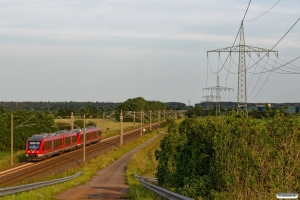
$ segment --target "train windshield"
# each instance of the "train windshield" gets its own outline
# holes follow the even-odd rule
[[[29,141],[28,148],[28,150],[38,150],[40,145],[40,142],[35,142]]]

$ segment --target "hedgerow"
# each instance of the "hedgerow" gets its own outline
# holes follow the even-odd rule
[[[296,118],[287,117],[277,112],[273,117],[264,118],[260,120],[249,118],[236,114],[224,117],[211,117],[200,120],[192,119],[187,119],[178,125],[172,122],[168,129],[168,133],[161,142],[160,146],[161,150],[156,152],[156,157],[159,161],[157,174],[159,185],[163,186],[171,190],[196,199],[266,199],[275,198],[277,192],[294,192],[299,191],[300,187],[300,131],[299,120]]]

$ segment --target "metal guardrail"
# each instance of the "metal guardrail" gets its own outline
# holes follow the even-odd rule
[[[137,175],[135,171],[134,174],[135,178],[139,180],[139,181],[144,180],[150,182],[157,182],[158,179],[157,178],[143,177]]]
[[[0,188],[0,197],[5,196],[3,195],[14,194],[19,192],[23,192],[25,191],[34,189],[42,187],[51,185],[56,184],[70,180],[84,173],[80,172],[79,172],[71,176],[59,179],[51,180],[49,181],[39,182],[31,184],[22,185],[13,187],[4,188]]]
[[[143,186],[146,187],[152,191],[160,195],[161,196],[171,200],[192,200],[194,199],[175,193],[170,191],[153,184],[152,184],[146,181],[157,181],[157,178],[151,178],[138,176],[134,171],[134,175],[136,179],[138,179]]]

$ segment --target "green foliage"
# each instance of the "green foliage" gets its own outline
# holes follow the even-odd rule
[[[141,97],[136,97],[138,98],[129,99],[117,106],[116,110],[121,111],[119,110],[128,111],[133,111],[150,110],[165,110],[166,108],[166,104],[158,101],[148,101]]]
[[[84,126],[84,121],[82,120],[75,120],[74,123],[75,127],[73,128],[79,128],[77,127],[83,128]],[[90,121],[86,122],[85,126],[87,127],[88,126],[96,126],[96,123],[92,121],[88,120]]]
[[[162,128],[173,125],[174,126],[175,125],[175,121],[172,119],[168,119],[165,121],[160,123],[159,129],[160,128]]]
[[[156,152],[156,157],[159,163],[158,170],[156,175],[159,180],[159,184],[168,188],[174,188],[174,191],[193,198],[216,199],[267,199],[274,198],[277,192],[282,191],[299,191],[300,187],[300,165],[299,161],[300,157],[300,125],[297,118],[288,118],[277,111],[273,117],[269,117],[259,121],[254,119],[235,114],[228,117],[212,117],[204,119],[198,121],[194,119],[187,119],[178,126],[171,124],[169,127],[168,133],[161,142],[160,146],[161,150]]]
[[[207,115],[207,111],[203,110],[203,108],[197,106],[188,110],[187,115],[189,118],[195,118],[199,116],[205,116]]]
[[[57,126],[59,130],[70,130],[71,128],[71,124],[66,122],[57,122],[56,125]]]
[[[20,111],[13,112],[14,117],[13,122],[14,127],[13,131],[14,145],[14,150],[24,150],[25,148],[26,142],[29,137],[35,134],[52,132],[56,130],[54,126],[54,115],[45,114],[41,112],[27,111]],[[0,130],[1,134],[0,141],[0,151],[9,151],[11,142],[11,113],[4,113],[0,115]]]
[[[5,112],[5,108],[4,110],[3,106],[0,106],[0,114],[6,113]]]

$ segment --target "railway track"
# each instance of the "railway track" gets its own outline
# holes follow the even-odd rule
[[[17,183],[25,180],[29,180],[36,177],[42,177],[54,173],[60,173],[67,170],[71,167],[75,167],[83,164],[83,147],[74,151],[66,152],[61,155],[52,157],[42,161],[38,162],[25,162],[15,166],[11,168],[0,171],[0,187],[5,187],[13,185]],[[119,146],[120,140],[120,136],[118,135],[103,140],[98,143],[92,145],[86,146],[86,156],[85,154],[86,162],[96,157],[101,154],[106,152]],[[123,138],[123,144],[131,141],[140,136],[140,129],[136,129],[131,131],[124,133]],[[158,124],[153,124],[152,127],[154,129],[158,127]],[[145,126],[147,127],[142,128],[149,128],[149,126]]]

